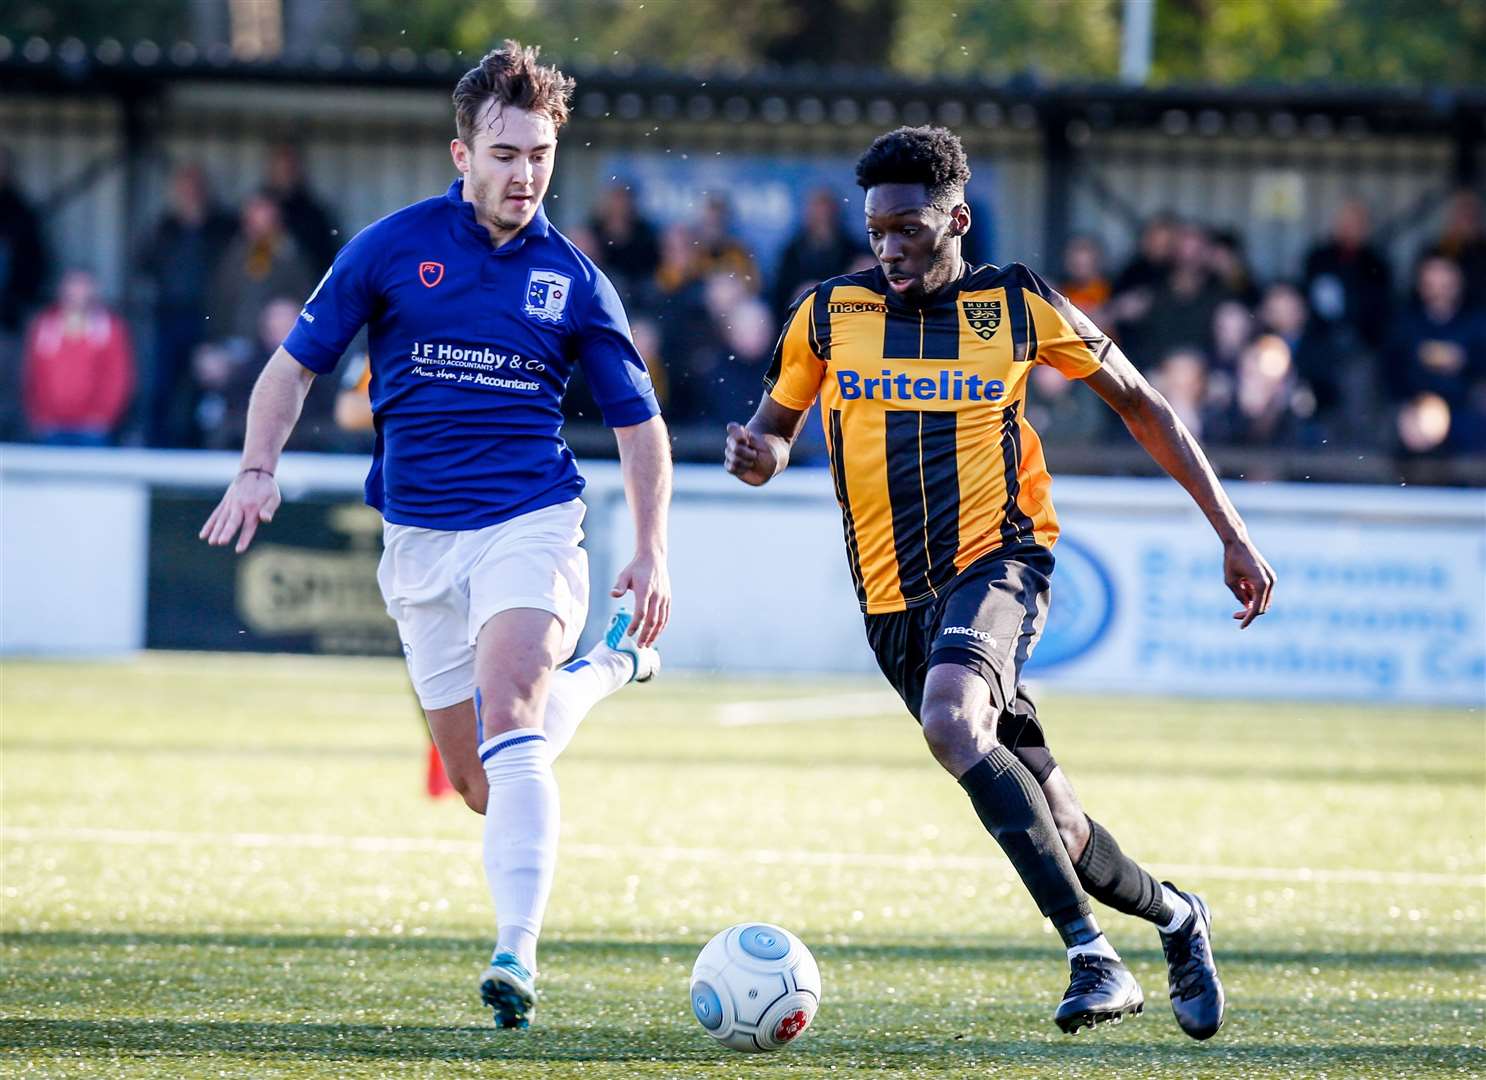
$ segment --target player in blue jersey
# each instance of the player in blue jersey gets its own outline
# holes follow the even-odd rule
[[[457,131],[450,150],[460,176],[444,195],[409,206],[367,227],[347,244],[305,304],[295,328],[267,364],[252,394],[240,472],[200,532],[203,539],[242,552],[281,502],[273,473],[313,378],[331,371],[360,327],[368,325],[376,440],[365,498],[384,515],[384,553],[377,576],[390,614],[397,620],[411,678],[452,781],[471,808],[485,815],[484,864],[499,923],[496,950],[478,985],[501,1027],[527,1027],[535,1005],[536,944],[555,866],[560,811],[551,763],[592,705],[625,682],[649,679],[659,664],[652,645],[670,617],[665,523],[671,487],[670,447],[655,395],[615,290],[593,263],[550,225],[542,210],[574,81],[538,61],[537,50],[508,41],[463,76],[453,96]],[[583,481],[560,434],[560,403],[575,363],[581,366],[606,423],[615,430],[638,549],[611,589],[615,598],[634,593],[633,621],[620,613],[601,646],[562,668],[585,622],[589,584],[581,537]]]

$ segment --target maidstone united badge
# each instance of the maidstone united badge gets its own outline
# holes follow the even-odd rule
[[[969,327],[982,339],[989,340],[994,336],[1002,320],[1002,300],[984,301],[963,301],[962,304]]]

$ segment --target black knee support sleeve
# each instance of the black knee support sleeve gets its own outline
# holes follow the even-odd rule
[[[1043,915],[1049,917],[1066,939],[1070,932],[1079,937],[1078,925],[1088,921],[1090,907],[1054,822],[1044,794],[1024,765],[1004,746],[996,746],[986,758],[967,771],[959,781],[968,794],[980,820],[1006,854]]]
[[[1089,896],[1116,910],[1160,925],[1169,921],[1172,915],[1166,905],[1160,883],[1147,871],[1123,853],[1115,838],[1098,822],[1087,818],[1090,832],[1089,840],[1075,866],[1080,883]]]

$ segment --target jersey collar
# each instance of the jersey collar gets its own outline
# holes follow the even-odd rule
[[[488,231],[477,221],[473,204],[463,199],[463,177],[454,180],[446,194],[446,199],[454,206],[461,229],[467,234],[478,239],[488,251],[491,243]],[[504,256],[514,253],[524,247],[528,240],[533,238],[542,239],[549,235],[551,228],[544,206],[539,204],[534,216],[527,226],[504,244],[493,250],[493,254]]]

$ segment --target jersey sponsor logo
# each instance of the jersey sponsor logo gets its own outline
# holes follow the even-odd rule
[[[827,304],[829,313],[834,314],[867,313],[885,313],[887,309],[885,303],[880,301],[832,301]]]
[[[993,402],[1005,397],[1006,385],[1002,380],[986,379],[978,374],[956,369],[939,371],[936,377],[882,369],[880,377],[864,377],[860,372],[842,369],[835,372],[842,400],[956,401]]]
[[[995,640],[990,634],[972,627],[962,626],[951,626],[944,628],[941,632],[941,636],[966,636],[982,642],[991,647],[995,647]]]
[[[439,284],[443,278],[445,269],[444,264],[434,261],[424,261],[419,264],[418,272],[421,283],[426,287],[431,289]]]
[[[994,336],[1002,321],[1002,301],[963,301],[962,304],[968,325],[982,340],[989,340]]]
[[[534,269],[529,273],[524,309],[529,317],[542,321],[557,323],[563,320],[571,288],[571,278],[552,270]]]

